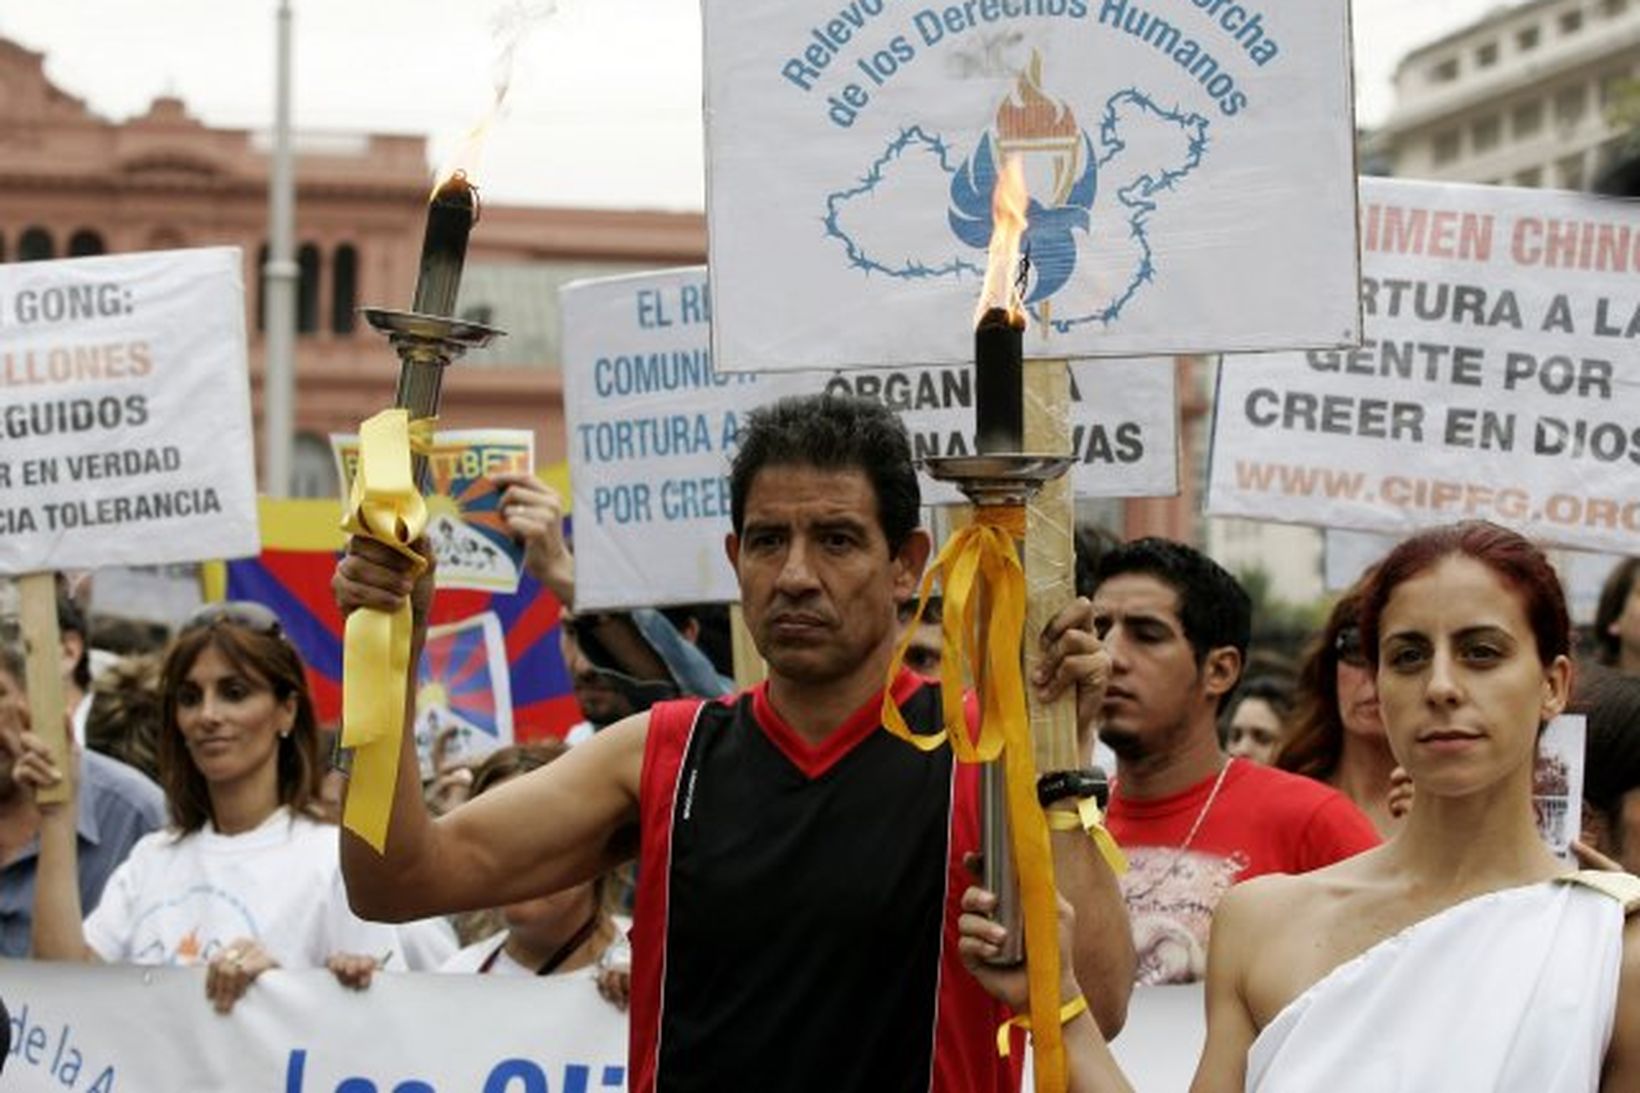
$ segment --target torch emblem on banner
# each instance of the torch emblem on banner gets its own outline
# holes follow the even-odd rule
[[[1024,295],[1025,304],[1043,307],[1074,273],[1077,260],[1077,237],[1089,233],[1092,207],[1097,195],[1098,169],[1092,144],[1069,105],[1050,96],[1042,86],[1042,59],[1035,51],[1008,97],[998,106],[992,130],[984,135],[970,159],[952,176],[950,220],[954,233],[971,247],[988,247],[988,261],[995,264],[995,252],[989,248],[995,234],[992,197],[1000,186],[1000,176],[1011,162],[1021,172],[1020,183],[1032,194],[1045,195],[1040,199],[1025,196],[1025,222],[1021,244],[1030,256],[1035,281]]]

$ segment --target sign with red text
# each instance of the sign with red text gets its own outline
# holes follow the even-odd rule
[[[1496,519],[1544,542],[1587,550],[1632,553],[1640,549],[1640,227],[1640,205],[1569,193],[1363,178],[1361,182],[1365,339],[1359,349],[1231,360],[1220,369],[1208,499],[1209,512],[1392,534],[1464,518]]]
[[[720,372],[968,364],[973,357],[972,319],[985,269],[996,178],[1007,158],[1020,158],[1029,192],[1024,295],[1031,317],[1025,352],[1042,359],[1351,345],[1359,338],[1348,10],[1347,0],[1267,3],[1256,0],[979,0],[921,5],[875,0],[797,0],[779,4],[705,0],[704,13],[709,255],[715,308],[714,347]]]
[[[240,251],[235,248],[207,248],[0,265],[0,574],[110,565],[143,565],[254,555],[259,548]]]
[[[746,411],[785,395],[828,393],[868,397],[894,410],[905,424],[916,459],[974,453],[973,366],[725,375],[715,372],[708,332],[712,313],[706,269],[696,267],[579,282],[561,290],[566,422],[575,513],[576,607],[583,610],[700,602],[733,602],[740,592],[723,550],[730,523],[729,466]],[[1175,363],[1164,359],[1073,361],[1069,404],[1073,490],[1083,496],[1169,495],[1178,491]],[[920,476],[924,504],[957,504],[964,500],[954,486]]]

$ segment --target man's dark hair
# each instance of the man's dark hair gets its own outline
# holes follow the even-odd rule
[[[878,402],[856,397],[823,394],[787,397],[751,411],[741,431],[730,475],[732,527],[737,536],[743,531],[747,497],[756,474],[766,466],[804,466],[826,471],[858,470],[867,476],[875,492],[879,521],[891,552],[896,552],[919,523],[920,493],[908,437],[899,417]]]
[[[1094,572],[1094,589],[1118,575],[1131,574],[1150,576],[1171,587],[1177,595],[1179,619],[1199,668],[1211,649],[1233,645],[1245,663],[1250,639],[1252,606],[1249,595],[1232,575],[1204,554],[1184,544],[1152,536],[1113,547],[1102,553]]]
[[[72,681],[82,691],[88,691],[91,683],[90,660],[90,633],[83,614],[77,604],[65,594],[59,593],[56,600],[59,632],[63,634],[72,633],[79,635],[81,646],[80,655],[72,671]]]

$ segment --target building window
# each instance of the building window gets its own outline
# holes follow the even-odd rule
[[[1541,130],[1543,118],[1543,103],[1538,99],[1515,106],[1511,119],[1512,134],[1517,140],[1533,136]]]
[[[1565,88],[1556,94],[1554,110],[1556,122],[1565,127],[1575,126],[1582,118],[1586,108],[1586,89],[1580,84]]]
[[[1500,141],[1502,125],[1499,115],[1491,114],[1475,122],[1471,131],[1472,150],[1478,154],[1488,152],[1496,148]]]
[[[107,251],[103,239],[99,233],[90,229],[80,229],[71,236],[68,245],[68,255],[73,257],[101,255]]]
[[[299,276],[297,299],[297,333],[310,334],[317,332],[319,325],[319,306],[320,254],[318,247],[311,243],[304,243],[298,248],[297,261]]]
[[[1577,33],[1583,25],[1583,13],[1581,9],[1574,9],[1564,12],[1559,16],[1558,25],[1562,35],[1571,35]]]
[[[1556,169],[1557,183],[1560,188],[1570,190],[1582,190],[1584,183],[1584,157],[1580,154],[1562,158],[1556,162]]]
[[[1450,57],[1432,66],[1430,70],[1430,82],[1438,84],[1451,82],[1457,78],[1458,74],[1459,63],[1457,57]]]
[[[1522,52],[1527,52],[1536,48],[1540,40],[1540,29],[1536,24],[1518,29],[1515,38],[1517,49]]]
[[[1637,86],[1626,70],[1619,69],[1602,76],[1599,83],[1599,95],[1602,108],[1608,108],[1621,103],[1633,96]]]
[[[1498,61],[1498,44],[1494,41],[1481,46],[1476,50],[1475,57],[1476,66],[1480,68],[1490,67]]]
[[[55,244],[50,232],[39,226],[28,227],[20,236],[17,245],[17,261],[49,260],[55,257]]]
[[[1542,186],[1542,167],[1533,167],[1517,173],[1514,181],[1517,186],[1535,188]]]
[[[1436,135],[1433,142],[1433,154],[1435,165],[1448,165],[1458,159],[1461,151],[1461,134],[1459,130],[1451,129]]]
[[[332,332],[338,335],[349,335],[354,332],[356,324],[358,251],[352,244],[343,244],[337,247],[333,255],[331,325]]]

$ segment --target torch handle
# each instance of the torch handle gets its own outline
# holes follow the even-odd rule
[[[395,406],[408,409],[411,421],[437,415],[440,399],[444,364],[436,360],[425,360],[402,358],[398,386],[395,398]],[[412,475],[419,491],[426,493],[427,457],[421,454],[412,454]]]
[[[986,961],[997,966],[1017,966],[1024,958],[1024,937],[1022,907],[1011,842],[1003,764],[1000,759],[981,766],[981,823],[982,885],[997,896],[997,904],[991,917],[1007,931],[999,953]]]

